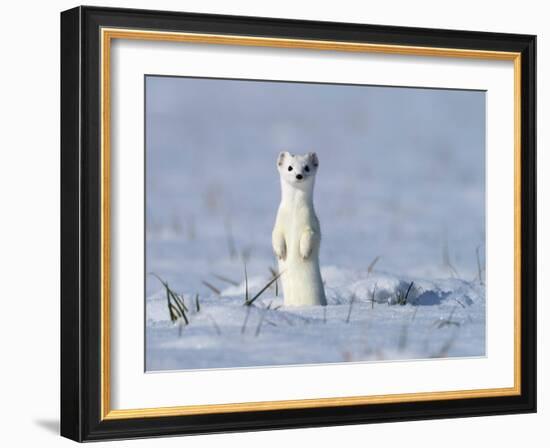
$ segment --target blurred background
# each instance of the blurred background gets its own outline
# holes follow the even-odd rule
[[[267,273],[268,266],[276,266],[271,248],[271,232],[280,198],[276,156],[282,150],[298,153],[317,151],[320,161],[315,190],[315,205],[322,227],[321,265],[365,270],[377,257],[377,269],[399,275],[473,280],[484,266],[485,218],[485,92],[415,88],[364,86],[147,76],[146,82],[146,271],[159,273],[181,291],[204,291],[203,279],[213,271],[241,280],[243,258],[252,272]],[[147,276],[147,295],[158,289],[159,283]]]

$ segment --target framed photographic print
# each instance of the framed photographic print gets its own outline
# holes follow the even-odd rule
[[[532,412],[536,411],[536,347],[535,36],[88,7],[80,7],[61,13],[61,178],[62,294],[61,434],[77,441]]]

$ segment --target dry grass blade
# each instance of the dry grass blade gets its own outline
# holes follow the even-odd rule
[[[293,326],[294,325],[292,321],[286,316],[284,312],[283,312],[279,314],[280,318],[281,316],[289,326]]]
[[[199,295],[198,292],[195,296],[195,304],[197,314],[199,311],[200,313],[200,304],[199,299]]]
[[[405,301],[407,301],[409,294],[414,284],[414,281],[412,281],[409,285],[409,286],[405,295]]]
[[[221,295],[221,291],[217,288],[208,282],[203,280],[202,282],[203,284],[204,285],[213,291],[216,295],[220,296]]]
[[[180,311],[171,303],[169,305],[170,313],[175,317],[171,320],[173,321],[177,320],[181,315]]]
[[[247,310],[243,324],[241,328],[241,334],[244,334],[246,330],[246,326],[249,318],[251,308],[249,307],[247,307]]]
[[[454,301],[460,305],[464,310],[466,307],[459,299],[455,298],[454,297]]]
[[[453,346],[456,339],[456,333],[455,333],[444,343],[440,349],[436,354],[431,357],[434,358],[439,358],[448,357],[449,352],[452,347]]]
[[[186,324],[186,325],[190,323],[186,315],[187,308],[182,297],[177,294],[169,287],[168,283],[161,278],[155,273],[149,273],[153,276],[159,280],[164,287],[166,292],[167,304],[170,316],[171,321],[174,322],[178,320],[178,318],[183,318]]]
[[[248,300],[245,301],[244,305],[250,306],[251,305],[273,284],[282,274],[282,272],[276,276],[269,281],[252,299]]]
[[[151,275],[158,279],[164,287],[166,292],[167,304],[167,305],[169,312],[171,321],[174,322],[177,318],[177,317],[174,312],[171,305],[169,289],[168,284],[163,280],[155,273],[151,272],[150,275]]]
[[[455,321],[452,321],[444,319],[445,320],[442,320],[438,323],[437,328],[440,329],[446,326],[454,326],[459,327],[460,325],[460,323]]]
[[[345,321],[347,323],[351,322],[350,321],[352,310],[353,305],[355,301],[356,297],[355,292],[353,295],[352,293],[351,299],[349,305],[347,317]]]
[[[274,277],[277,275],[277,271],[271,267],[269,267],[269,270],[272,276]],[[277,298],[279,295],[278,281],[276,281],[275,284],[275,292]]]
[[[239,283],[233,280],[219,274],[213,273],[215,274],[211,274],[219,280],[223,282],[227,283],[233,286],[239,286]]]
[[[255,332],[255,337],[259,336],[263,322],[267,313],[270,310],[272,303],[271,301],[268,306],[264,309],[262,313]]]
[[[222,335],[221,334],[221,330],[216,321],[212,316],[208,314],[208,317],[211,321],[213,325],[218,336]]]
[[[449,249],[447,240],[444,244],[443,247],[443,263],[450,271],[451,275],[455,278],[459,278],[460,276],[458,272],[451,262],[450,257]]]
[[[460,327],[460,322],[452,320],[453,317],[456,309],[456,307],[454,307],[451,311],[449,315],[446,319],[441,319],[437,321],[436,322],[437,328],[440,329],[446,326],[451,326]]]
[[[306,324],[312,323],[310,318],[287,311],[286,310],[284,314],[285,314],[288,316],[290,316],[296,320],[300,321]],[[283,314],[284,313],[281,313],[281,317]]]
[[[380,259],[382,257],[378,255],[373,260],[369,265],[367,271],[369,275],[371,274],[375,266]]]
[[[242,249],[241,254],[241,259],[245,262],[249,261],[251,257],[252,251],[252,246],[248,246],[248,247]]]
[[[170,301],[170,297],[168,293],[168,291],[166,296],[167,298],[167,304],[171,321],[174,322],[178,319],[178,317],[174,310],[174,307]]]
[[[245,303],[247,303],[249,299],[249,295],[248,282],[247,270],[246,263],[244,263],[244,267],[245,285]]]
[[[187,307],[185,305],[183,300],[183,296],[179,296],[171,291],[171,295],[174,302],[180,313],[180,315],[184,320],[186,325],[188,325],[189,321],[186,315],[186,311],[188,311]]]
[[[409,284],[407,291],[404,295],[402,290],[398,290],[396,294],[396,303],[400,305],[406,305],[408,302],[408,297],[413,285],[414,285],[414,281]]]

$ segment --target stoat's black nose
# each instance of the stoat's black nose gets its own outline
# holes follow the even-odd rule
[[[296,175],[296,179],[300,180],[304,178],[303,177],[301,174],[297,174],[299,175]]]

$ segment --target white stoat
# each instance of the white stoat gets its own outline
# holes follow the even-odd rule
[[[319,164],[317,154],[309,153],[305,155],[294,155],[287,152],[279,153],[277,164],[281,183],[281,201],[272,235],[272,243],[274,251],[279,261],[279,270],[283,289],[285,306],[297,306],[326,305],[325,293],[319,265],[319,253],[321,237],[319,221],[314,210],[313,199],[313,193],[315,178]]]

